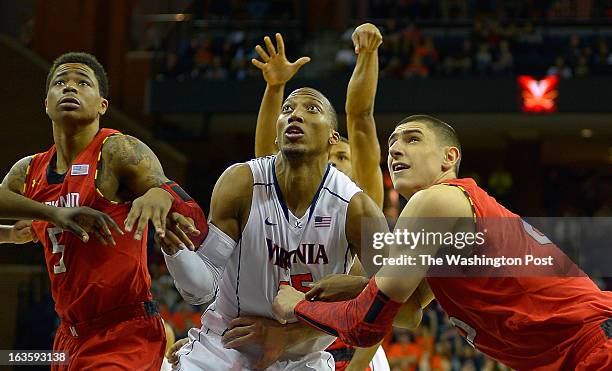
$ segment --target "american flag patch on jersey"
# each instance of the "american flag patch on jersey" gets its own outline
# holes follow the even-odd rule
[[[89,164],[73,164],[71,168],[71,175],[73,176],[77,176],[88,175],[89,169]]]
[[[315,216],[314,224],[315,228],[322,227],[330,227],[332,218],[331,216]]]

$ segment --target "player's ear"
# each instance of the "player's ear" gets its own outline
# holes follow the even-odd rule
[[[340,140],[340,136],[338,132],[334,130],[332,130],[328,142],[330,145],[334,145],[338,144]]]
[[[100,116],[104,115],[108,108],[108,100],[104,99],[106,98],[101,98],[100,105],[98,112]]]
[[[442,169],[443,171],[447,171],[450,169],[455,168],[455,166],[459,160],[460,158],[460,153],[457,147],[453,146],[447,146],[449,147],[444,147],[444,157],[442,163]]]
[[[48,101],[45,97],[44,104],[45,108],[45,112],[49,113],[48,112]]]

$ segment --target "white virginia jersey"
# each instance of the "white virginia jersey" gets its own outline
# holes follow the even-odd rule
[[[297,289],[305,292],[309,290],[307,283],[314,282],[329,274],[348,273],[353,261],[345,233],[346,218],[349,202],[354,195],[362,191],[346,175],[329,165],[309,208],[302,217],[296,217],[287,208],[274,171],[275,155],[252,160],[247,163],[252,171],[254,182],[250,214],[239,241],[226,265],[216,298],[207,311],[211,310],[226,320],[230,320],[241,315],[254,315],[274,318],[271,305],[281,284],[290,284]],[[321,351],[334,340],[330,337],[319,343]],[[206,322],[206,312],[202,320]]]

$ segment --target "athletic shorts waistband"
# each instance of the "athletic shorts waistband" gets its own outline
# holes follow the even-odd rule
[[[159,309],[156,301],[145,301],[117,308],[93,319],[77,323],[71,323],[62,320],[60,327],[68,331],[74,338],[85,337],[97,332],[102,329],[118,323],[133,319],[139,317],[159,316]]]

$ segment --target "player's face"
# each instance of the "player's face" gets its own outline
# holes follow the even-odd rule
[[[308,90],[299,90],[290,95],[282,105],[281,112],[277,122],[277,141],[279,149],[287,156],[297,156],[311,154],[319,154],[327,156],[330,145],[338,142],[339,136],[332,126],[332,113],[325,98]]]
[[[100,96],[99,92],[98,81],[92,69],[85,64],[77,63],[67,63],[61,65],[57,68],[50,81],[50,84],[45,101],[46,111],[51,120],[56,123],[71,122],[91,123],[100,115],[104,114],[108,106],[108,101]]]
[[[352,176],[352,169],[350,157],[350,147],[348,143],[341,141],[338,144],[331,146],[329,153],[329,162],[339,170],[345,174],[350,177]]]
[[[444,148],[438,144],[437,139],[433,131],[426,126],[417,122],[411,122],[397,126],[389,139],[388,167],[394,187],[402,196],[408,198],[418,191],[429,187],[437,181],[443,172],[442,167],[445,154]]]

